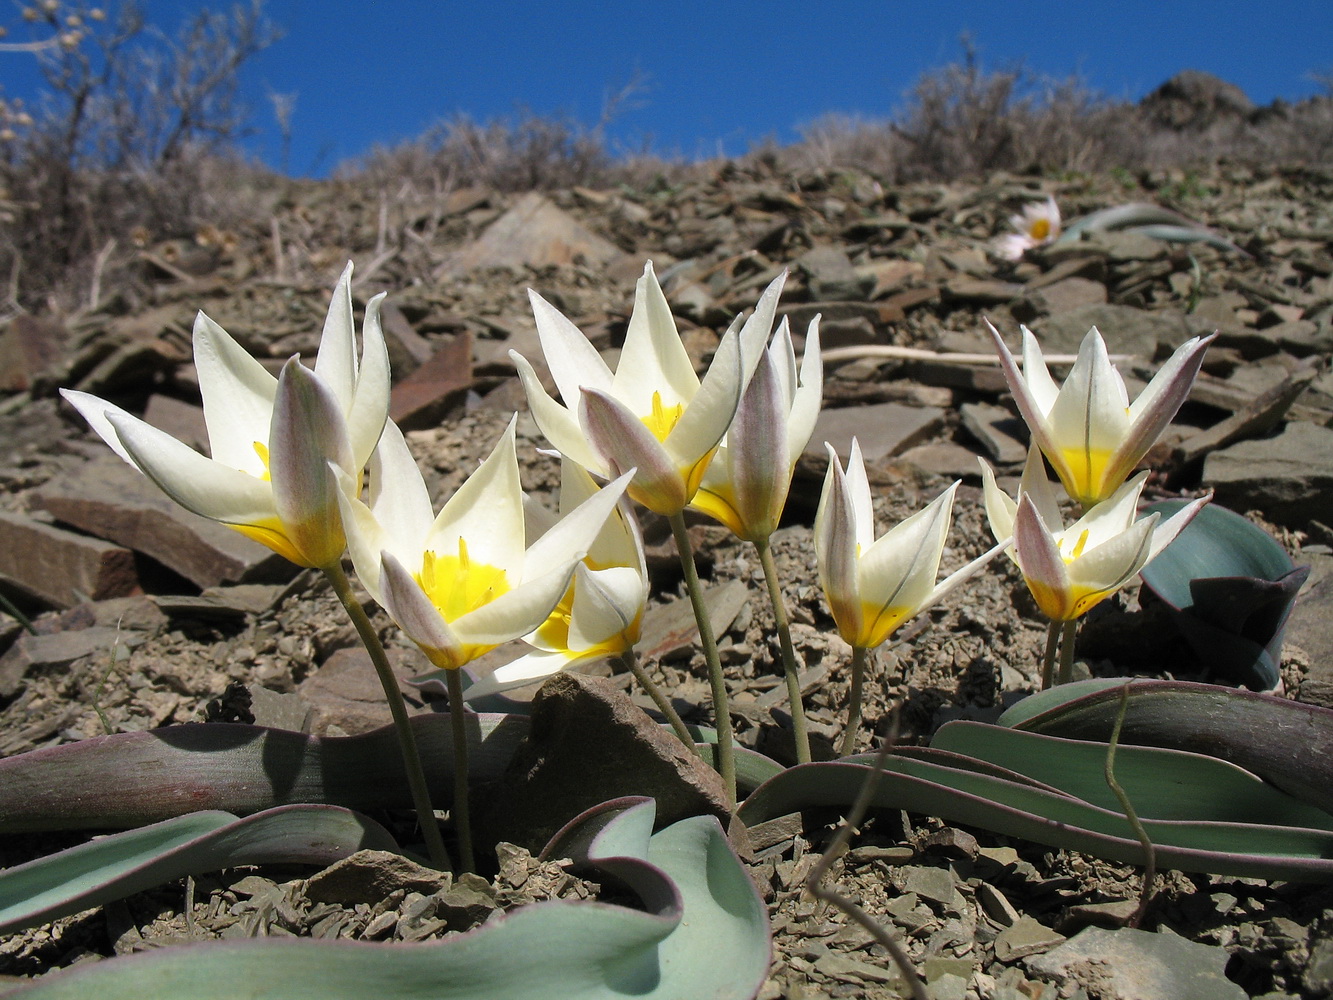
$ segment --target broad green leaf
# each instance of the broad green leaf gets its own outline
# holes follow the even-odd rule
[[[647,911],[609,904],[541,903],[515,911],[496,923],[437,942],[393,945],[303,940],[267,940],[172,947],[91,964],[45,978],[24,994],[25,1000],[220,1000],[317,996],[322,1000],[611,1000],[673,1000],[700,997],[741,1000],[755,996],[767,973],[770,952],[766,909],[715,820],[701,817],[682,821],[651,837],[652,800],[620,801],[584,817],[584,823],[601,828],[582,838],[588,849],[583,859],[595,870],[613,871],[640,894]]]
[[[1295,566],[1283,547],[1265,531],[1242,516],[1217,504],[1207,504],[1173,542],[1141,572],[1144,582],[1172,610],[1174,620],[1204,666],[1217,676],[1261,690],[1273,689],[1278,680],[1283,628],[1310,569]],[[1164,519],[1183,506],[1184,500],[1167,500],[1148,506],[1147,513],[1160,511]]]
[[[278,863],[330,864],[361,849],[398,850],[393,837],[377,823],[348,810],[330,806],[296,805],[280,807],[243,819],[222,811],[199,812],[98,839],[0,872],[0,934],[41,923],[144,890],[187,875],[243,865]]]
[[[1155,747],[1120,746],[1115,757],[1115,776],[1142,818],[1249,823],[1259,819],[1270,825],[1309,827],[1333,831],[1333,815],[1282,792],[1242,768],[1211,756]],[[1106,743],[1050,737],[981,723],[958,721],[941,727],[930,746],[998,764],[1066,792],[1094,805],[1119,812],[1119,803],[1105,781]]]
[[[1019,780],[1012,780],[893,755],[876,782],[872,802],[875,807],[914,811],[1116,861],[1144,864],[1142,846],[1122,814]],[[1333,880],[1333,832],[1300,828],[1212,822],[1147,820],[1144,824],[1156,848],[1158,863],[1164,867],[1237,876],[1315,881]],[[738,816],[749,825],[814,805],[848,807],[874,769],[863,763],[836,761],[795,766],[762,786],[741,805]]]
[[[1183,681],[1136,680],[1130,685],[1121,743],[1179,749],[1216,757],[1239,766],[1295,797],[1333,814],[1333,711],[1259,693]],[[1119,707],[1123,679],[1100,679],[1059,686],[1029,697],[1007,710],[997,722],[1003,726],[1073,739],[1104,741],[1109,738]]]

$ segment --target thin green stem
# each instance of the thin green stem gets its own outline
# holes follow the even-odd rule
[[[1126,681],[1121,690],[1120,703],[1108,746],[1105,764],[1105,780],[1117,798],[1131,827],[1143,847],[1146,859],[1143,881],[1139,904],[1128,924],[1138,928],[1151,900],[1152,887],[1156,872],[1156,855],[1155,848],[1127,795],[1114,776],[1114,760],[1122,726],[1127,710],[1130,681]]]
[[[1062,623],[1062,632],[1060,642],[1060,661],[1057,684],[1062,685],[1072,682],[1073,676],[1075,642],[1079,621],[1077,618]]]
[[[862,701],[864,678],[869,651],[866,647],[854,646],[852,651],[851,672],[851,687],[849,695],[848,720],[843,736],[839,755],[846,758],[854,752],[856,740],[862,722]]]
[[[405,771],[420,825],[432,863],[443,871],[453,867],[431,805],[429,790],[413,731],[404,706],[402,696],[381,642],[368,616],[353,594],[350,582],[340,563],[336,562],[322,570],[352,622],[373,663],[387,700],[403,758]]]
[[[1061,622],[1053,620],[1048,623],[1047,640],[1042,665],[1042,674],[1041,689],[1046,690],[1053,686],[1055,666],[1059,644]]]
[[[759,555],[779,637],[793,726],[793,736],[798,763],[809,763],[812,759],[800,686],[799,668],[792,640],[789,621],[773,556],[769,538],[754,543]]]
[[[659,687],[650,677],[640,664],[634,650],[631,648],[614,658],[631,672],[640,685],[649,695],[659,710],[666,718],[672,727],[676,735],[689,751],[696,756],[701,756],[693,737],[679,715]]]
[[[677,512],[669,517],[692,607],[699,630],[702,648],[708,668],[715,718],[714,724],[717,734],[717,767],[727,793],[729,803],[734,809],[736,801],[736,784],[732,726],[729,711],[729,700],[710,617],[703,596],[685,523],[683,512]]]
[[[452,813],[457,837],[462,872],[476,871],[471,834],[468,753],[468,744],[466,724],[467,715],[459,669],[445,670],[450,712],[453,749],[454,795]]]

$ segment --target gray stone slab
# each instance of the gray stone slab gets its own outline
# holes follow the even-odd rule
[[[1299,528],[1314,519],[1329,524],[1333,519],[1333,430],[1297,420],[1288,424],[1280,434],[1269,438],[1243,441],[1209,455],[1204,463],[1203,482],[1213,488],[1218,502],[1241,512],[1257,508],[1271,521]]]

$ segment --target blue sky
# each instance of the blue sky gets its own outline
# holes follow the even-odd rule
[[[1320,93],[1310,73],[1333,73],[1333,3],[1328,0],[1178,0],[1099,2],[936,2],[917,0],[829,0],[825,3],[681,0],[672,3],[409,0],[267,0],[265,11],[287,36],[246,67],[242,84],[258,130],[246,146],[252,155],[279,166],[281,142],[268,94],[295,94],[290,170],[298,174],[320,174],[375,145],[409,140],[439,120],[461,112],[480,120],[512,114],[518,107],[595,122],[606,94],[640,73],[647,83],[608,131],[613,145],[689,157],[739,153],[767,137],[794,142],[800,125],[831,111],[881,118],[894,112],[921,73],[959,58],[961,33],[970,33],[987,68],[1002,68],[1020,62],[1034,72],[1057,78],[1079,73],[1091,87],[1115,97],[1138,99],[1180,69],[1204,69],[1240,86],[1258,104]],[[9,95],[31,94],[32,56],[5,54],[0,81]],[[169,32],[200,2],[146,1],[149,20]]]

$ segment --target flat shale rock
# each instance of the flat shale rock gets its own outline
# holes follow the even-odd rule
[[[1078,307],[1034,322],[1032,328],[1045,353],[1075,353],[1091,327],[1098,327],[1112,355],[1133,354],[1151,363],[1161,346],[1172,350],[1194,335],[1184,315],[1167,311],[1149,311],[1128,306],[1109,304],[1092,304]],[[1001,330],[1013,349],[1017,342],[1011,331]]]
[[[17,514],[0,513],[0,577],[54,607],[67,608],[89,600],[126,596],[135,592],[139,585],[133,553],[129,549],[70,531]]]
[[[439,276],[457,276],[479,268],[509,267],[521,270],[572,264],[579,260],[604,264],[620,256],[621,252],[615,245],[591,232],[543,195],[534,192],[522,196],[476,240],[461,250],[443,266]]]
[[[1328,521],[1333,513],[1333,430],[1301,421],[1289,423],[1281,433],[1271,438],[1244,441],[1208,455],[1204,465],[1203,482],[1214,488],[1217,501],[1237,511],[1261,510],[1265,517],[1282,524],[1299,528],[1313,520]]]
[[[865,406],[823,410],[820,414],[809,443],[801,459],[802,468],[821,476],[828,463],[824,442],[833,445],[844,465],[849,454],[852,438],[857,437],[867,467],[933,437],[943,427],[944,410],[934,407],[916,407],[893,403],[882,403]]]
[[[76,471],[51,480],[34,494],[34,502],[64,523],[148,555],[202,588],[224,583],[282,581],[295,575],[297,568],[271,550],[225,526],[182,509],[139,472],[116,458],[89,463]]]
[[[361,646],[337,650],[310,676],[298,686],[298,694],[313,707],[309,730],[316,735],[327,735],[330,731],[356,735],[390,724],[392,719],[384,692],[368,653]],[[423,661],[415,650],[391,648],[387,650],[390,664],[400,685],[415,676]],[[408,700],[406,708],[410,715],[428,711],[420,702]]]
[[[1027,961],[1032,972],[1078,983],[1094,995],[1110,1000],[1245,1000],[1247,993],[1224,975],[1229,955],[1223,948],[1191,942],[1172,933],[1156,933],[1126,928],[1111,930],[1093,927],[1085,930],[1053,950]]]
[[[726,823],[729,812],[721,778],[607,680],[560,672],[547,681],[533,700],[530,734],[518,748],[504,777],[486,797],[487,806],[473,805],[489,838],[506,840],[538,851],[560,828],[583,811],[608,800],[629,795],[651,795],[657,802],[656,824],[660,827],[692,815],[713,814]]]

